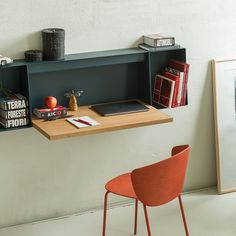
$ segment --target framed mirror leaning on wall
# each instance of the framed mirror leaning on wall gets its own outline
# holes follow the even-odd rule
[[[216,148],[217,179],[218,189],[219,194],[236,191],[236,59],[228,59],[226,60],[213,60],[212,64],[214,105],[215,132]]]

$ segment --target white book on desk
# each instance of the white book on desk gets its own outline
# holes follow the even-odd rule
[[[100,125],[100,123],[99,123],[90,117],[88,116],[84,116],[80,117],[75,117],[67,118],[66,120],[78,128],[83,128],[95,126]]]

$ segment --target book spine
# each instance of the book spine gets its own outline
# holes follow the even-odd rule
[[[181,72],[179,74],[180,79],[179,82],[179,88],[177,102],[178,106],[181,106],[181,102],[183,89],[184,78],[184,74],[185,73]]]
[[[154,39],[144,36],[143,39],[143,43],[144,43],[153,47],[160,47],[171,46],[175,45],[175,39],[174,37],[164,38]]]
[[[18,109],[27,108],[28,106],[28,101],[26,100],[11,99],[7,99],[1,98],[0,103],[0,108],[3,110],[14,110]]]
[[[182,90],[181,101],[180,105],[182,106],[186,105],[186,100],[187,86],[189,70],[189,67],[190,65],[186,63],[180,61],[174,60],[170,60],[167,65],[184,73],[184,76],[182,86]]]
[[[154,39],[144,36],[143,39],[143,43],[149,45],[153,47],[160,47],[167,46],[171,46],[175,45],[175,38],[173,37],[166,38]]]
[[[0,124],[5,128],[11,128],[25,126],[29,124],[29,120],[28,118],[24,118],[12,119],[7,120],[0,118]]]
[[[156,39],[154,43],[155,44],[155,48],[156,47],[171,46],[175,44],[175,42],[174,38],[167,38],[163,39]]]
[[[173,99],[174,92],[175,82],[176,81],[172,81],[172,84],[170,81],[169,83],[171,87],[170,93],[168,97],[166,97],[162,96],[163,101],[164,99],[168,102],[168,106],[166,107],[171,108]]]
[[[175,75],[178,75],[179,77],[178,95],[177,98],[177,106],[180,106],[181,104],[182,94],[182,90],[184,77],[184,73],[180,71],[170,67],[165,67],[165,71],[166,71]]]
[[[189,66],[187,63],[186,69],[184,73],[184,78],[182,92],[181,106],[187,105],[186,104],[187,88],[188,78],[189,70]]]
[[[4,119],[11,119],[24,117],[28,116],[28,109],[24,109],[12,110],[7,110],[9,111],[1,109],[0,110],[0,117],[2,117]]]
[[[39,111],[38,109],[34,109],[33,113],[39,118],[49,118],[58,117],[62,116],[67,115],[67,109],[63,109],[52,111]]]

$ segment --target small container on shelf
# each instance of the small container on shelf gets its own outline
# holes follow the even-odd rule
[[[45,29],[42,31],[43,43],[43,48],[44,60],[62,60],[64,59],[65,51],[65,31],[64,29],[56,28],[47,28],[49,29]]]
[[[37,62],[42,61],[43,57],[43,55],[42,51],[38,50],[28,50],[24,52],[25,56],[25,61],[28,62]]]

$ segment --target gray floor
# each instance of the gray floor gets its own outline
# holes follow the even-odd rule
[[[236,225],[235,221],[236,217],[236,193],[217,195],[215,189],[209,189],[183,195],[183,200],[190,233],[191,236],[236,236]],[[70,216],[65,218],[46,221],[6,228],[0,230],[0,236],[86,236],[92,236],[101,235],[102,221],[102,211],[96,211],[96,212]],[[185,235],[177,199],[168,204],[155,208],[148,208],[153,235],[168,236],[180,236]],[[116,207],[108,211],[107,236],[132,236],[133,222],[134,205],[127,205],[129,206]],[[147,236],[144,218],[141,205],[139,209],[138,232],[137,236]]]

